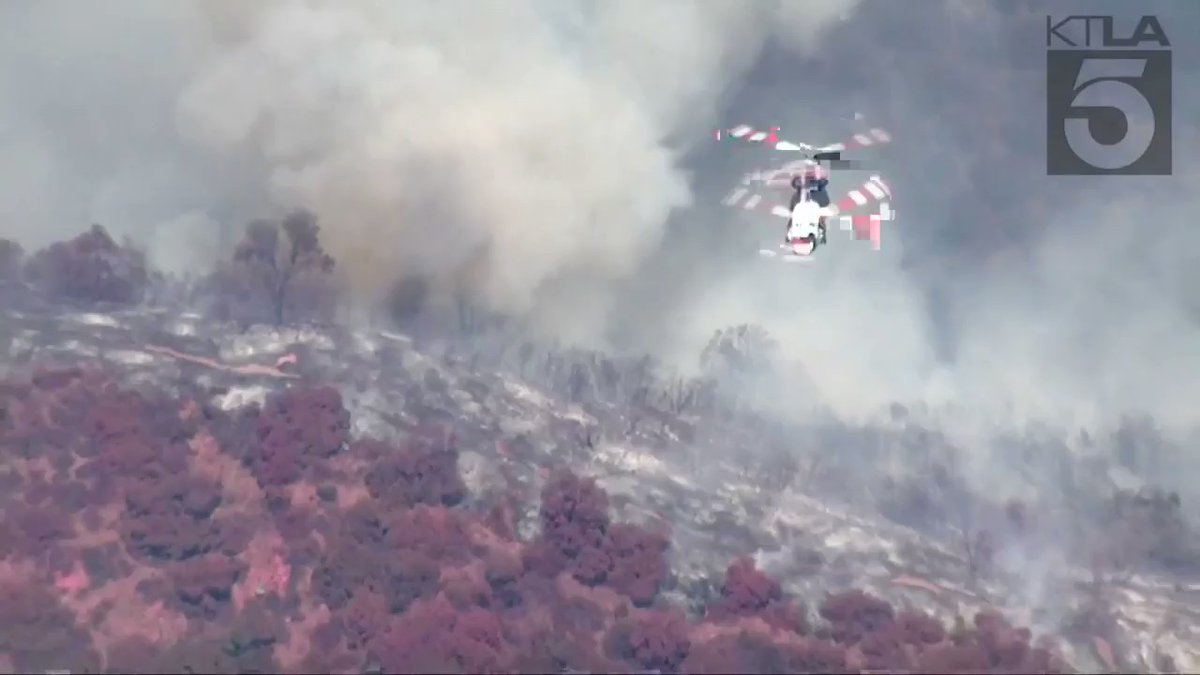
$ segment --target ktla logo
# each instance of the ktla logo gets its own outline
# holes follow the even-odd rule
[[[1051,175],[1171,175],[1173,167],[1172,148],[1172,68],[1170,44],[1156,16],[1142,16],[1128,37],[1115,37],[1113,16],[1087,15],[1056,19],[1046,16],[1047,74],[1047,172]]]

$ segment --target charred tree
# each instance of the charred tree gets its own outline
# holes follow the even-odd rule
[[[314,215],[306,211],[297,211],[284,218],[279,225],[268,221],[257,221],[250,224],[234,253],[234,261],[259,282],[267,294],[275,325],[282,325],[289,294],[296,279],[305,272],[327,274],[333,271],[335,261],[324,249],[319,238],[320,228]]]

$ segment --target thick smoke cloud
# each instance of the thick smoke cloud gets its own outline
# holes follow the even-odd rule
[[[67,3],[6,3],[1,117],[6,130],[0,175],[17,188],[0,199],[4,227],[35,246],[95,219],[147,243],[155,260],[168,267],[207,262],[197,251],[216,254],[246,218],[297,206],[312,208],[321,218],[331,248],[361,298],[373,299],[403,271],[426,274],[468,289],[494,310],[527,314],[564,337],[583,340],[601,332],[614,281],[630,277],[660,242],[670,212],[691,202],[690,187],[666,138],[703,137],[723,90],[753,63],[765,38],[780,30],[803,48],[850,3],[811,3],[812,13],[774,3],[600,2],[237,2],[155,3],[128,0],[90,9]]]

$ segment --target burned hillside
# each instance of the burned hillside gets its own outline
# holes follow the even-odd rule
[[[1081,457],[1060,441],[1010,438],[1012,462],[1029,475],[1031,495],[983,494],[965,478],[962,447],[899,403],[872,425],[787,422],[758,411],[750,387],[776,358],[770,337],[749,326],[716,334],[703,355],[705,377],[674,376],[651,358],[627,358],[542,345],[503,325],[463,337],[352,329],[317,318],[277,326],[278,296],[264,296],[257,321],[212,318],[227,287],[165,279],[127,262],[138,258],[93,230],[80,241],[29,254],[8,246],[0,341],[5,353],[0,428],[5,634],[0,650],[7,669],[145,672],[213,671],[554,672],[1059,672],[1075,669],[1185,670],[1196,665],[1192,627],[1200,603],[1199,558],[1184,499],[1134,482],[1130,465],[1149,460],[1152,434],[1131,422],[1110,451]],[[46,278],[77,278],[74,268],[110,281],[93,297]]]

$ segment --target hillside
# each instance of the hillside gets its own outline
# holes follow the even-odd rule
[[[957,469],[959,448],[900,404],[877,426],[784,423],[767,419],[725,385],[764,342],[746,327],[718,334],[706,352],[711,378],[693,381],[671,376],[650,359],[621,359],[540,345],[500,329],[470,335],[354,330],[326,322],[277,326],[227,322],[196,311],[198,297],[148,273],[99,228],[59,247],[2,262],[0,453],[2,458],[0,649],[5,671],[234,672],[308,671],[457,672],[1033,672],[1196,669],[1200,559],[1177,497],[1130,483],[1113,462],[1079,458],[1055,445],[1028,446],[1023,462],[1032,480],[1052,487],[1033,500],[971,491]]]

